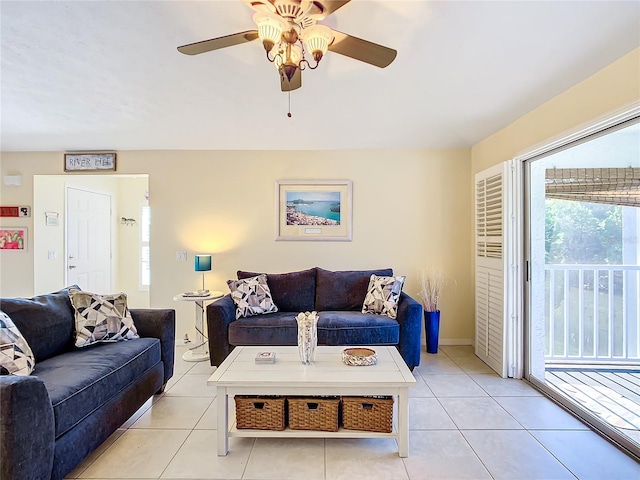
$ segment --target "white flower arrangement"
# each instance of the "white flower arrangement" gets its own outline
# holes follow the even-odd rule
[[[435,312],[439,310],[438,305],[441,294],[446,282],[445,276],[442,270],[438,268],[429,268],[421,271],[421,281],[419,293],[419,296],[425,311],[430,312]]]

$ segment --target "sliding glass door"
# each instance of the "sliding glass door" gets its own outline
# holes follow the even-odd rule
[[[638,240],[640,229],[640,124],[636,118],[527,161],[526,169],[528,242],[527,249],[527,337],[526,376],[533,383],[625,448],[640,456],[640,248]]]

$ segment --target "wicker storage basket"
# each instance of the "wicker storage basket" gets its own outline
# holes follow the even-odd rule
[[[392,431],[393,414],[393,403],[394,401],[392,397],[342,397],[342,420],[344,429],[371,431],[389,433]]]
[[[241,396],[237,395],[234,397],[236,408],[236,425],[238,429],[282,430],[285,428],[285,397],[269,397]]]
[[[329,431],[334,432],[338,431],[339,409],[340,399],[336,397],[287,397],[288,408],[289,428],[297,430],[306,430]]]

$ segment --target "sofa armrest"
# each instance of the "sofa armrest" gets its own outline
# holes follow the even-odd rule
[[[234,346],[230,345],[228,339],[228,328],[231,322],[235,321],[236,308],[230,294],[222,298],[209,304],[207,308],[206,314],[210,361],[212,366],[219,366],[229,354],[233,350]]]
[[[51,478],[54,455],[54,415],[49,395],[43,382],[37,376],[0,376],[0,478],[5,480],[40,479]]]
[[[133,320],[139,335],[144,338],[156,338],[160,340],[161,346],[161,358],[164,364],[164,377],[163,386],[172,377],[174,370],[175,344],[175,310],[171,309],[130,309]]]
[[[422,330],[423,308],[421,304],[402,291],[398,305],[398,309],[397,320],[400,326],[398,349],[408,366],[412,369],[420,364]]]

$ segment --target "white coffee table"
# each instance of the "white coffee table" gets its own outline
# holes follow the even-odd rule
[[[395,347],[379,346],[370,347],[377,351],[378,362],[375,366],[357,367],[345,365],[340,358],[343,347],[317,346],[315,364],[306,366],[301,364],[296,346],[245,346],[235,348],[206,383],[217,388],[218,422],[218,455],[225,456],[229,450],[229,437],[301,437],[346,438],[385,437],[396,438],[400,457],[407,457],[409,449],[408,400],[409,388],[417,382]],[[340,429],[336,432],[286,429],[282,431],[236,429],[235,419],[230,423],[229,400],[235,395],[325,395],[338,396],[393,395],[396,399],[394,407],[398,416],[391,433],[387,433]],[[255,364],[255,355],[262,351],[276,351],[276,364]]]

